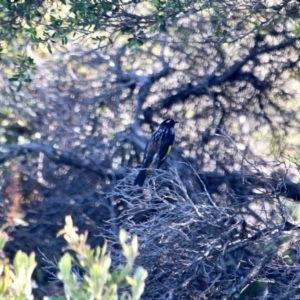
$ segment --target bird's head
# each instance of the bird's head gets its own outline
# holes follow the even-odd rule
[[[174,121],[173,119],[166,119],[159,125],[162,127],[174,127],[177,122],[178,124],[178,121]]]

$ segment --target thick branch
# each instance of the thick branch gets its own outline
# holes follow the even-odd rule
[[[113,175],[111,170],[102,167],[100,163],[93,158],[89,157],[82,158],[77,155],[70,152],[58,150],[50,146],[36,143],[29,143],[31,144],[3,146],[9,150],[0,154],[0,163],[4,163],[7,159],[31,152],[41,152],[45,154],[49,159],[56,163],[59,163],[69,165],[80,168],[84,168],[97,174],[101,176],[111,176]]]
[[[226,291],[224,291],[225,296],[221,299],[224,300],[231,299],[232,295],[233,297],[235,293],[240,293],[240,291],[244,289],[246,286],[248,284],[258,275],[268,262],[270,262],[273,258],[276,253],[276,251],[271,254],[266,255],[259,261],[257,265],[253,267],[246,277],[241,280],[238,284],[233,286],[230,290]]]
[[[187,100],[191,95],[199,96],[203,95],[207,93],[207,88],[214,86],[218,86],[222,84],[231,79],[231,77],[238,77],[243,66],[244,66],[250,61],[254,59],[259,55],[266,53],[270,53],[274,51],[278,51],[293,45],[297,40],[296,38],[290,38],[290,39],[281,43],[277,45],[264,45],[261,49],[257,49],[257,44],[254,45],[247,56],[240,60],[236,62],[230,67],[221,75],[217,76],[214,74],[207,76],[200,84],[196,85],[190,85],[186,88],[177,92],[177,93],[166,98],[161,100],[161,108],[169,108],[177,102]]]

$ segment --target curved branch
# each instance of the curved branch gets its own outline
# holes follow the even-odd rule
[[[9,159],[30,152],[41,152],[45,154],[48,158],[54,162],[68,165],[73,166],[79,168],[84,168],[97,174],[101,176],[107,176],[112,177],[113,173],[111,169],[103,168],[100,163],[91,157],[86,157],[82,158],[75,154],[67,151],[58,150],[48,145],[41,144],[35,143],[28,143],[30,144],[16,145],[9,145],[11,146],[1,145],[9,150],[0,154],[0,163],[3,163]]]
[[[165,98],[161,102],[161,108],[169,108],[176,103],[186,100],[192,95],[199,96],[207,94],[207,88],[214,86],[218,86],[224,83],[229,80],[233,77],[238,77],[243,66],[244,66],[250,61],[254,59],[258,56],[265,53],[269,53],[280,50],[286,48],[295,44],[298,39],[296,38],[290,38],[290,39],[279,44],[275,45],[265,45],[261,48],[258,48],[258,43],[256,43],[249,52],[249,54],[242,59],[236,62],[230,67],[221,75],[218,76],[213,73],[205,77],[200,84],[194,85],[188,85],[188,87],[184,89],[179,91],[175,94]]]

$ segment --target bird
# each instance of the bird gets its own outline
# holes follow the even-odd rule
[[[175,124],[179,122],[170,119],[165,119],[158,127],[152,135],[146,146],[144,153],[144,157],[142,166],[133,184],[142,187],[144,183],[150,168],[151,168],[154,163],[157,163],[157,168],[161,168],[160,167],[166,159],[170,152],[175,139]]]

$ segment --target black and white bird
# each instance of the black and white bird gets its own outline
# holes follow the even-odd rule
[[[174,127],[177,122],[172,119],[167,119],[163,121],[152,135],[145,149],[143,163],[141,169],[134,182],[135,186],[136,185],[142,186],[143,185],[149,171],[149,170],[154,163],[157,163],[157,168],[161,168],[160,167],[166,159],[170,152],[175,139],[175,129]]]

